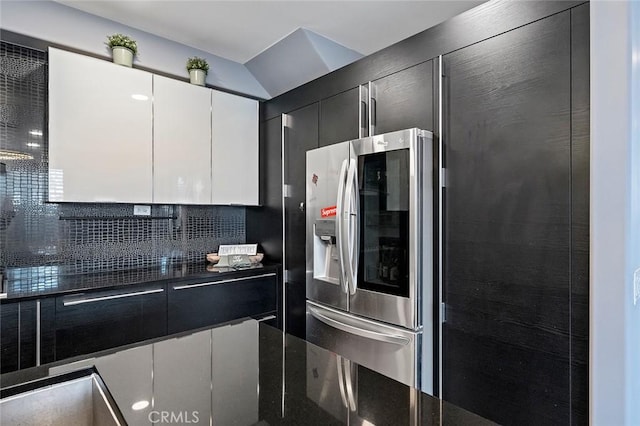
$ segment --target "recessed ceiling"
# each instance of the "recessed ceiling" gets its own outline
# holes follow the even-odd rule
[[[121,1],[57,0],[59,3],[139,29],[204,51],[243,64],[300,27],[305,28],[323,36],[347,48],[365,55],[372,53],[448,19],[483,2],[479,1],[270,1],[209,1],[137,0]]]

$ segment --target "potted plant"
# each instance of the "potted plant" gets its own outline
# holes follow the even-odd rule
[[[209,65],[205,59],[196,56],[188,59],[186,64],[186,68],[189,72],[190,76],[190,83],[203,86],[205,85],[205,79],[209,69]]]
[[[132,68],[133,58],[137,53],[137,46],[136,41],[125,35],[117,33],[107,37],[107,44],[112,50],[112,54],[113,62],[122,65]]]

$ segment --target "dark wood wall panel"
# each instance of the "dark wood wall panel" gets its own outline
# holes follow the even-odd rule
[[[246,241],[250,243],[259,242],[263,251],[268,256],[267,260],[275,262],[282,262],[283,258],[282,249],[283,244],[282,221],[282,120],[280,116],[260,123],[260,197],[261,207],[246,207]]]
[[[484,41],[445,56],[445,144],[447,177],[445,212],[445,302],[447,306],[447,321],[444,326],[443,369],[444,399],[502,424],[540,424],[546,422],[565,424],[569,422],[570,387],[569,383],[571,178],[570,12],[565,12]]]
[[[580,1],[521,1],[495,0],[490,1],[453,18],[337,70],[330,74],[315,80],[268,101],[265,105],[265,119],[272,118],[280,114],[308,105],[313,101],[325,98],[345,91],[372,80],[378,79],[436,57],[456,50],[488,38],[530,23],[550,15],[561,12],[584,2]]]
[[[571,10],[571,82],[572,104],[571,129],[572,133],[571,144],[571,177],[572,181],[571,208],[571,347],[572,424],[588,424],[589,390],[588,380],[589,376],[589,210],[590,119],[589,30],[589,5],[585,4]]]

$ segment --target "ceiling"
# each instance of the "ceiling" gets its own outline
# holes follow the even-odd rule
[[[299,1],[211,1],[139,0],[117,1],[83,0],[55,0],[59,3],[163,37],[242,64],[246,63],[299,28],[307,29],[360,54],[368,55],[448,19],[483,2],[479,1]]]

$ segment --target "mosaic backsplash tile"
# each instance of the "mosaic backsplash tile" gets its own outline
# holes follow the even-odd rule
[[[47,203],[48,170],[46,117],[47,105],[47,53],[0,41],[0,268],[55,265],[64,266],[67,273],[84,273],[125,270],[179,262],[204,262],[204,255],[217,250],[219,244],[245,243],[245,209],[241,207],[153,205],[151,217],[133,217],[133,204],[64,204]]]

